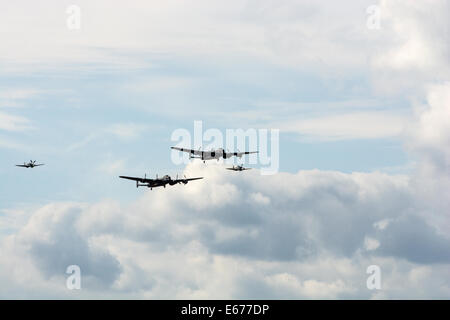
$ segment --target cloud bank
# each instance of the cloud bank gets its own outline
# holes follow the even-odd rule
[[[281,173],[273,177],[262,176],[255,170],[244,175],[226,172],[221,165],[194,164],[187,165],[185,173],[190,176],[205,176],[204,182],[144,192],[134,204],[122,205],[112,199],[93,204],[69,203],[54,203],[32,211],[26,223],[2,239],[2,277],[9,284],[1,289],[2,297],[11,297],[11,292],[21,292],[16,297],[88,297],[99,295],[104,297],[175,298],[371,298],[428,297],[448,297],[450,287],[448,281],[437,288],[432,285],[438,279],[449,279],[450,240],[419,215],[414,200],[417,196],[407,176],[392,176],[380,173],[359,173],[345,174],[337,172],[301,171],[296,174]],[[73,264],[79,265],[82,272],[82,290],[76,293],[65,289],[65,268]],[[374,293],[366,288],[366,268],[373,264],[379,265],[383,273],[383,289]],[[406,278],[415,278],[406,285],[402,281]]]

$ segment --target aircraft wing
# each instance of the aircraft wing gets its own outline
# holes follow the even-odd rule
[[[200,150],[189,149],[176,147],[171,147],[171,149],[172,149],[184,152],[190,153],[192,155],[202,155],[202,151]]]
[[[196,180],[203,179],[203,177],[199,177],[195,178],[191,178],[183,179],[185,181],[191,181]]]
[[[251,152],[248,151],[244,152],[228,152],[226,153],[226,157],[228,158],[232,156],[242,157],[244,155],[258,153],[258,151],[253,151]]]
[[[188,183],[186,182],[196,180],[203,179],[203,177],[198,177],[196,178],[190,178],[182,179],[178,179],[172,180],[176,183]]]
[[[37,166],[43,166],[45,164],[35,164],[34,166],[36,167]]]
[[[150,183],[154,181],[153,179],[142,178],[138,177],[121,176],[119,176],[119,178],[131,180],[143,183]]]
[[[29,166],[27,165],[15,165],[19,167],[23,167],[27,168]]]

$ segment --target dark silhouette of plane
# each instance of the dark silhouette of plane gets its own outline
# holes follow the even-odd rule
[[[223,148],[215,149],[217,150],[212,149],[211,151],[206,151],[190,149],[175,147],[171,147],[171,149],[189,153],[189,158],[191,159],[195,158],[196,159],[200,159],[204,162],[207,160],[211,160],[216,159],[217,161],[221,158],[227,159],[232,157],[235,156],[240,158],[244,155],[252,154],[254,153],[258,153],[258,151],[254,151],[248,152],[250,151],[240,152],[226,152]]]
[[[161,178],[158,178],[157,174],[155,179],[146,178],[145,174],[144,178],[124,176],[119,176],[119,178],[131,180],[136,181],[136,186],[137,188],[141,186],[150,188],[151,190],[156,187],[161,187],[161,186],[165,188],[167,184],[171,185],[180,184],[186,184],[190,181],[196,180],[203,179],[203,177],[191,178],[178,179],[177,175],[176,179],[172,179],[169,175],[165,175]]]
[[[45,164],[36,164],[36,160],[30,160],[30,162],[29,163],[25,163],[25,161],[23,165],[15,165],[19,167],[29,168],[33,168],[38,166],[42,166]]]
[[[240,165],[234,166],[233,164],[233,167],[229,168],[225,168],[228,170],[239,171],[249,170],[252,168],[246,168],[242,166],[244,165]]]

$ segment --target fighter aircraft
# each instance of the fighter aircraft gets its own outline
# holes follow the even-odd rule
[[[223,148],[215,149],[217,150],[212,149],[211,151],[206,151],[189,149],[176,147],[171,147],[171,149],[178,150],[180,151],[189,153],[189,157],[190,159],[194,158],[203,160],[204,163],[206,159],[207,160],[210,160],[217,159],[217,161],[221,158],[227,159],[228,158],[232,158],[230,157],[236,156],[240,158],[244,155],[256,153],[258,153],[258,151],[254,151],[250,152],[249,151],[243,152],[226,152]]]
[[[240,165],[234,166],[234,164],[231,168],[227,168],[225,169],[236,171],[240,171],[249,170],[252,168],[246,168],[242,166],[244,165]]]
[[[161,178],[158,178],[157,174],[155,179],[146,178],[146,174],[144,178],[134,177],[123,176],[119,176],[120,178],[125,179],[136,181],[136,186],[137,188],[141,186],[150,188],[151,190],[156,187],[161,187],[161,186],[165,188],[167,184],[172,185],[179,183],[187,184],[190,181],[196,180],[203,179],[203,177],[191,178],[178,179],[177,175],[176,179],[172,179],[169,175],[165,175]]]
[[[25,161],[23,165],[15,165],[19,167],[29,168],[33,168],[38,166],[42,166],[45,164],[36,164],[36,160],[30,160],[30,162],[29,163],[25,163]]]

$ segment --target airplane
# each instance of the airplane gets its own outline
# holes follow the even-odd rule
[[[169,175],[165,175],[161,178],[158,178],[157,174],[155,179],[146,178],[145,174],[144,178],[124,176],[119,176],[119,178],[131,180],[136,181],[136,186],[137,188],[141,186],[150,188],[151,191],[154,187],[159,187],[163,186],[165,188],[167,184],[172,185],[179,183],[187,184],[190,181],[196,180],[203,179],[203,177],[191,178],[178,179],[178,174],[176,178],[177,179],[172,179]]]
[[[228,170],[239,171],[249,170],[252,168],[246,168],[242,166],[244,165],[240,165],[234,166],[233,164],[233,167],[229,168],[225,168]]]
[[[244,155],[256,153],[258,153],[258,151],[254,151],[250,152],[249,151],[243,152],[226,152],[223,148],[215,149],[217,150],[212,149],[211,151],[207,151],[188,149],[176,147],[171,147],[171,149],[178,150],[184,152],[188,152],[189,154],[189,158],[191,159],[195,158],[196,159],[201,159],[205,164],[205,160],[208,160],[217,159],[218,162],[220,158],[224,158],[225,159],[230,158],[234,156],[236,156],[240,158]]]
[[[36,160],[32,161],[31,159],[29,163],[25,163],[25,161],[23,165],[15,165],[19,167],[29,168],[33,168],[38,166],[42,166],[45,164],[36,164]]]

